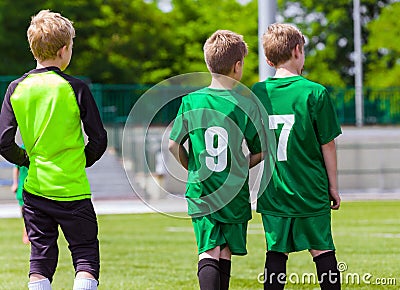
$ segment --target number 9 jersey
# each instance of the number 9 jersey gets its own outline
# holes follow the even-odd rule
[[[186,189],[186,197],[188,204],[188,214],[194,217],[204,216],[209,214],[218,221],[226,223],[242,223],[251,219],[251,209],[248,179],[249,173],[249,162],[242,148],[242,144],[246,144],[249,151],[253,154],[262,152],[261,145],[264,134],[260,112],[254,98],[249,90],[250,96],[244,96],[233,90],[204,88],[184,96],[169,138],[180,144],[184,144],[187,139],[189,148],[188,179]]]
[[[284,78],[269,78],[265,81],[254,84],[252,90],[264,106],[268,114],[268,120],[264,120],[266,130],[274,130],[277,146],[276,155],[269,157],[274,159],[275,164],[271,179],[264,193],[260,195],[257,201],[257,211],[264,214],[287,217],[305,217],[316,216],[330,212],[330,205],[328,189],[328,178],[321,149],[321,145],[327,144],[341,134],[341,130],[332,101],[326,89],[321,85],[308,80],[301,76],[293,76]],[[265,162],[266,165],[272,162]]]

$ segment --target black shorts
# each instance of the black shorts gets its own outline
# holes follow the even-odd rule
[[[23,216],[29,239],[31,243],[30,269],[29,274],[40,274],[52,281],[53,276],[55,272],[58,260],[58,246],[57,241],[59,232],[58,227],[59,225],[69,245],[73,263],[76,273],[82,271],[90,273],[98,280],[99,276],[100,262],[98,235],[98,227],[96,215],[90,198],[76,201],[56,201],[34,195],[23,191],[23,197],[24,202],[23,209]]]

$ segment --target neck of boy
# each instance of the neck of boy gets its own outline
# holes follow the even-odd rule
[[[276,68],[276,72],[274,76],[274,78],[284,78],[288,77],[297,76],[301,75],[301,72],[297,72],[299,71],[293,68],[287,67],[285,67],[281,66],[283,67],[278,67]]]
[[[55,59],[53,60],[51,60],[37,61],[36,69],[38,69],[48,67],[57,67],[61,69],[61,65],[60,62]]]
[[[218,75],[219,76],[213,75],[212,78],[209,88],[215,89],[226,90],[231,90],[237,83],[238,82],[228,76]]]

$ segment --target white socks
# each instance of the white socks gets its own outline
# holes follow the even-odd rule
[[[52,290],[50,282],[46,277],[46,279],[38,280],[39,281],[29,282],[28,285],[28,289],[31,290]]]
[[[73,290],[97,290],[98,281],[92,278],[79,278],[74,280]],[[50,282],[48,279],[37,280],[39,281],[29,282],[28,285],[28,289],[31,290],[52,290]]]
[[[73,290],[97,290],[98,281],[92,278],[76,278],[74,281]]]

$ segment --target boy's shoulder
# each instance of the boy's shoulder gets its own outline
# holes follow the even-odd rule
[[[21,76],[20,77],[13,80],[9,83],[9,87],[14,87],[26,78],[29,74],[29,72],[28,72],[26,73],[25,73]]]
[[[218,89],[207,87],[197,90],[186,95],[182,97],[182,102],[189,103],[208,103],[211,98],[214,102],[216,100],[220,100],[223,102],[217,102],[221,105],[228,103],[232,105],[236,105],[240,107],[252,107],[257,105],[256,97],[253,92],[246,87],[243,86],[238,88],[230,89]]]
[[[34,80],[36,80],[35,76],[39,76],[43,73],[52,73],[48,76],[55,75],[64,80],[61,82],[63,82],[72,88],[76,94],[81,93],[87,94],[90,90],[88,82],[84,79],[78,78],[70,75],[63,72],[59,69],[55,67],[48,67],[46,68],[32,69],[20,77],[12,81],[8,86],[7,94],[11,97],[19,85],[28,81],[27,85],[28,87],[33,85],[35,86],[39,85],[46,88],[50,83],[53,88],[54,84],[54,78],[40,77],[39,83]]]
[[[52,72],[57,74],[62,77],[66,80],[70,82],[76,83],[82,85],[87,85],[85,81],[83,79],[75,77],[64,72],[59,69],[60,68],[54,67],[46,67],[44,68],[38,68],[32,69],[25,73],[20,77],[10,82],[10,85],[15,85],[26,79],[28,77],[30,77],[44,73]]]
[[[87,82],[83,79],[73,76],[61,71],[57,71],[58,74],[66,80],[72,85],[75,84],[79,86],[88,86]]]
[[[308,79],[302,76],[301,75],[299,80],[304,87],[307,87],[311,89],[322,91],[326,90],[325,86],[319,83]]]
[[[213,98],[222,96],[229,95],[229,90],[218,89],[208,88],[210,87],[205,87],[194,91],[187,94],[182,97],[182,101],[188,102],[190,103],[194,102],[198,102],[209,98]]]
[[[261,81],[254,83],[251,87],[251,89],[254,93],[254,91],[258,91],[263,89],[266,88],[266,80],[265,81]]]
[[[264,92],[266,93],[266,90],[267,86],[271,85],[275,85],[280,86],[283,84],[292,84],[296,86],[297,87],[301,87],[305,90],[311,90],[317,92],[327,91],[326,87],[319,83],[308,79],[304,77],[299,75],[300,76],[296,76],[281,78],[272,78],[272,77],[265,79],[267,80],[261,81],[256,83],[251,87],[253,92],[257,93]]]

